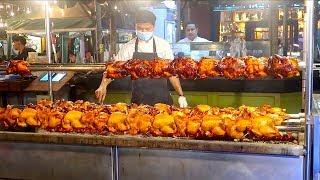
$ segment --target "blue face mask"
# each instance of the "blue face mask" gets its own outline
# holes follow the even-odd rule
[[[143,41],[147,41],[151,39],[153,35],[153,32],[145,32],[137,31],[137,35],[138,39]]]

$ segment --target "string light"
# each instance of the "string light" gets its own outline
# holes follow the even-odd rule
[[[119,8],[115,5],[114,8],[116,10]]]
[[[10,13],[10,16],[14,16],[15,14],[12,10]]]

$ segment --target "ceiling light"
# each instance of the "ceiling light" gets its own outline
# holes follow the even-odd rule
[[[27,14],[30,14],[31,13],[31,9],[29,8],[27,8],[26,11]]]

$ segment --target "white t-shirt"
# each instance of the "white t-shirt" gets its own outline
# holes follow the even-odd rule
[[[187,38],[182,39],[179,41],[178,42],[178,43],[189,42],[210,42],[210,41],[204,38],[198,37],[197,37],[192,41],[186,37]]]
[[[199,60],[203,57],[209,56],[209,51],[191,51],[190,49],[190,45],[188,44],[184,44],[186,45],[179,45],[179,47],[175,49],[179,49],[174,51],[176,51],[176,53],[181,52],[183,52],[185,56],[189,56],[193,59],[195,60]],[[184,43],[201,42],[212,42],[204,38],[198,37],[197,37],[192,41],[186,37],[186,38],[180,40],[178,43]]]
[[[139,41],[138,44],[138,52],[151,53],[153,53],[153,39],[155,40],[156,48],[158,56],[159,57],[164,59],[173,60],[174,58],[172,50],[169,43],[165,40],[159,37],[155,36],[148,41]],[[134,38],[128,42],[121,47],[118,53],[115,57],[115,60],[122,61],[126,61],[132,59],[134,51],[135,51],[135,46],[136,38]]]

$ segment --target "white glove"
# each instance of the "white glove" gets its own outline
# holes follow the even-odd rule
[[[300,62],[298,62],[299,69],[301,70],[306,68],[306,62],[302,61]]]
[[[184,108],[188,106],[188,104],[186,98],[187,97],[181,96],[178,98],[178,101],[180,108]]]

